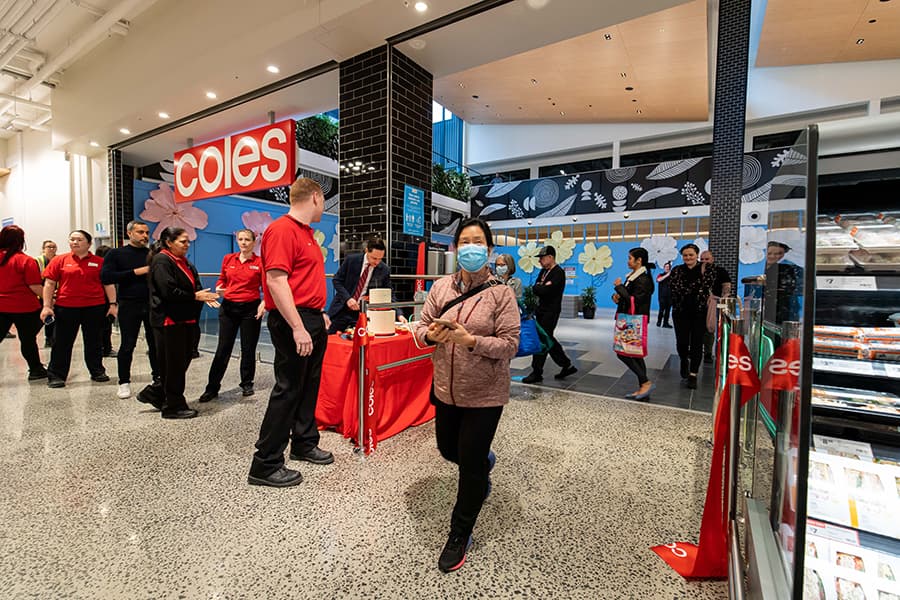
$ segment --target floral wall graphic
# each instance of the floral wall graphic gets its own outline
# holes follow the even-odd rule
[[[184,228],[192,242],[197,239],[197,229],[206,229],[208,222],[208,216],[206,212],[193,206],[193,202],[176,204],[173,191],[169,184],[164,182],[159,184],[157,189],[149,193],[150,198],[144,203],[144,208],[140,213],[140,219],[157,224],[152,233],[152,237],[158,241],[163,230],[171,226]]]
[[[598,276],[602,274],[613,265],[613,261],[611,249],[607,245],[597,246],[592,242],[584,244],[583,251],[578,257],[578,262],[583,265],[584,272],[591,276],[591,284],[596,285]]]
[[[245,228],[249,229],[256,234],[255,252],[259,253],[263,233],[268,225],[274,221],[269,211],[246,211],[241,216],[241,220]]]
[[[679,254],[676,239],[669,236],[652,236],[643,240],[640,245],[643,249],[647,250],[650,262],[660,266],[670,261],[674,262],[679,258]]]
[[[762,227],[748,226],[741,227],[739,259],[742,264],[752,264],[760,262],[765,258],[766,252],[767,238],[766,229]]]
[[[565,238],[562,230],[556,230],[552,232],[550,237],[544,240],[544,246],[553,246],[556,251],[556,261],[561,264],[571,258],[576,244],[573,239]]]
[[[517,253],[520,257],[517,263],[520,269],[526,273],[530,274],[536,269],[540,270],[540,264],[538,256],[537,256],[541,248],[534,241],[530,241],[523,246],[518,247]]]

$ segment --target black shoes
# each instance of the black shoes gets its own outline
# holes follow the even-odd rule
[[[248,397],[254,395],[254,389],[252,384],[244,386],[241,386],[242,394],[243,397]]]
[[[198,402],[202,403],[206,403],[212,401],[218,397],[218,392],[204,391],[204,393],[198,398]]]
[[[156,409],[161,411],[163,407],[164,397],[161,384],[148,385],[135,396],[137,400],[142,403],[151,405]]]
[[[297,454],[291,451],[290,460],[305,461],[315,464],[324,465],[330,464],[334,462],[334,457],[331,452],[325,451],[318,447],[314,447],[314,448],[302,454]]]
[[[687,379],[687,381],[686,385],[688,389],[697,389],[697,375],[689,375]]]
[[[472,536],[462,536],[451,533],[438,561],[438,567],[442,572],[447,573],[457,570],[462,567],[465,562],[466,557],[466,553],[473,543]]]
[[[192,359],[196,359],[200,358],[200,352],[197,350],[193,350],[191,356]]]
[[[101,383],[110,381],[110,377],[105,373],[99,373],[101,374],[93,375],[91,376],[91,380],[95,382],[99,382]]]
[[[288,487],[300,484],[303,480],[301,473],[299,471],[288,469],[282,466],[275,472],[265,477],[260,477],[252,475],[248,475],[248,484],[253,485],[276,487]]]
[[[163,419],[190,419],[198,416],[198,410],[187,408],[186,409],[174,410],[162,410],[161,415]]]
[[[522,379],[522,383],[531,384],[535,384],[539,383],[543,381],[542,375],[537,374],[533,372]]]
[[[118,353],[114,350],[109,350],[105,352],[104,353],[104,357],[109,358],[116,358]]]
[[[29,371],[28,381],[35,381],[48,378],[48,372],[43,367],[39,370]]]
[[[64,388],[66,384],[64,380],[49,378],[47,384],[49,388]]]
[[[665,323],[661,326],[664,328],[673,328],[671,324],[667,323]]]
[[[680,374],[682,379],[684,380],[688,379],[690,372],[690,366],[688,360],[682,359],[680,363]]]
[[[560,380],[565,378],[577,372],[577,368],[570,364],[569,366],[563,368],[559,373],[554,376],[554,378]]]

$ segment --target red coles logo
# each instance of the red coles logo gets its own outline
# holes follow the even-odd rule
[[[296,163],[295,121],[287,120],[281,122],[197,146],[175,153],[175,198],[178,203],[292,184]]]

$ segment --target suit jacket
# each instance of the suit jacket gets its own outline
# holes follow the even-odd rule
[[[182,322],[199,319],[203,304],[195,299],[195,292],[202,289],[200,277],[194,265],[188,261],[188,265],[194,276],[195,282],[193,286],[186,274],[166,255],[159,253],[151,259],[149,284],[150,292],[150,322],[153,327],[162,327],[167,316],[176,322]]]
[[[332,281],[334,292],[332,302],[327,312],[332,319],[344,310],[350,311],[346,306],[347,300],[351,298],[356,289],[362,270],[365,253],[351,254],[342,262]],[[390,288],[390,268],[382,261],[373,271],[367,289],[384,288]]]

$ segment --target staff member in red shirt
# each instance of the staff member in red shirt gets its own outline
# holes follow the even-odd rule
[[[15,225],[9,225],[0,230],[0,343],[4,339],[14,323],[18,333],[21,354],[28,364],[29,368],[28,381],[34,381],[47,377],[47,372],[40,360],[36,337],[41,327],[39,296],[42,290],[40,270],[36,261],[23,253],[25,242],[23,229]]]
[[[236,237],[240,252],[226,255],[223,259],[220,277],[216,283],[216,290],[225,294],[219,310],[219,328],[217,349],[210,368],[206,389],[200,397],[199,402],[208,402],[216,398],[224,377],[238,331],[241,337],[240,385],[243,396],[252,396],[256,365],[255,356],[261,328],[261,320],[265,312],[265,305],[259,300],[262,283],[262,260],[253,252],[256,236],[249,228],[237,231]]]
[[[324,312],[327,296],[324,259],[309,223],[320,221],[324,208],[324,195],[318,183],[308,178],[299,178],[290,186],[290,211],[269,225],[263,234],[262,251],[265,308],[269,310],[268,327],[275,350],[274,368],[275,382],[261,428],[248,478],[248,484],[281,487],[297,485],[303,481],[300,471],[284,468],[284,450],[291,441],[290,460],[303,460],[317,464],[328,464],[334,461],[333,454],[318,448],[319,435],[314,417],[324,356],[327,342],[328,317]]]
[[[150,386],[154,391],[149,395],[139,395],[138,400],[150,403],[159,408],[163,419],[189,419],[197,416],[197,411],[188,407],[184,396],[186,373],[191,361],[192,347],[203,303],[218,307],[217,294],[201,287],[200,277],[195,267],[186,258],[190,243],[188,233],[181,227],[167,227],[162,233],[158,243],[151,252],[149,277],[150,303],[150,323],[154,330],[157,364],[160,370],[160,386]]]
[[[43,307],[40,314],[42,321],[54,316],[56,327],[55,339],[48,368],[48,386],[52,388],[64,388],[70,367],[73,346],[80,327],[84,346],[84,358],[92,380],[96,382],[106,382],[110,380],[102,363],[102,333],[107,316],[116,317],[118,308],[115,285],[102,285],[100,276],[103,260],[90,252],[92,236],[84,230],[75,230],[69,234],[69,245],[71,252],[56,256],[44,270]]]

